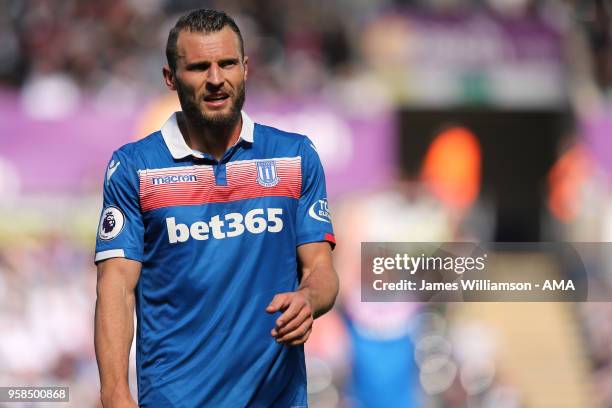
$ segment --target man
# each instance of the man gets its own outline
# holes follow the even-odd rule
[[[133,312],[135,306],[138,323],[136,332],[139,405],[145,407],[307,407],[303,344],[309,337],[314,319],[332,308],[339,285],[330,257],[334,238],[327,208],[324,174],[317,154],[309,138],[253,123],[241,109],[244,101],[248,58],[244,56],[242,36],[234,21],[224,13],[210,10],[196,10],[181,18],[170,32],[167,47],[168,66],[162,68],[166,85],[177,92],[183,110],[172,115],[161,130],[137,142],[123,146],[113,154],[105,177],[104,201],[96,247],[98,278],[95,330],[95,343],[101,381],[101,397],[104,408],[134,407],[127,381],[129,351],[133,335]]]

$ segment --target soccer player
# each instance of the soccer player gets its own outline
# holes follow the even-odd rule
[[[101,397],[104,408],[136,407],[128,388],[128,357],[133,335],[133,315],[135,307],[137,319],[136,339],[139,406],[146,407],[307,407],[305,363],[303,345],[312,331],[313,320],[333,307],[339,283],[330,258],[334,240],[327,204],[324,174],[316,149],[307,137],[254,123],[242,110],[249,60],[244,56],[242,36],[234,21],[222,12],[201,9],[181,17],[169,35],[166,52],[169,64],[162,71],[167,88],[177,92],[182,111],[173,114],[158,132],[114,151],[104,179],[104,199],[96,246],[98,277],[95,329],[95,343],[101,383]]]

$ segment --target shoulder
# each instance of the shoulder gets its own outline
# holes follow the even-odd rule
[[[163,151],[164,145],[163,139],[160,131],[156,131],[139,140],[125,144],[117,149],[112,155],[122,159],[126,162],[138,167],[144,163],[146,158]]]
[[[139,140],[125,144],[115,151],[128,155],[135,155],[145,154],[151,151],[157,150],[163,142],[163,139],[160,131],[156,131]]]
[[[299,158],[303,175],[314,174],[319,174],[322,170],[321,161],[315,146],[309,137],[302,134],[284,131],[270,126],[256,124],[255,137],[255,144],[263,147],[266,156],[271,157],[284,157]]]
[[[285,131],[271,126],[264,125],[259,123],[255,123],[255,129],[254,133],[255,143],[259,143],[292,149],[296,149],[301,150],[306,145],[311,144],[310,138],[303,134]]]

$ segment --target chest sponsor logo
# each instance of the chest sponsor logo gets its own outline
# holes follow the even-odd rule
[[[222,239],[240,236],[246,232],[253,234],[260,234],[266,232],[277,233],[283,230],[283,221],[282,219],[283,209],[279,208],[269,208],[265,209],[259,208],[250,210],[246,214],[236,213],[230,213],[223,215],[216,215],[207,220],[197,221],[189,225],[177,222],[175,217],[166,218],[166,223],[169,243],[174,244],[188,241],[190,238],[195,240]]]
[[[274,160],[261,160],[257,162],[257,180],[259,184],[265,187],[272,187],[278,184],[280,180],[279,176],[278,178],[276,163]]]
[[[118,236],[121,232],[123,228],[125,222],[125,218],[122,212],[119,208],[112,206],[108,206],[103,210],[99,226],[99,238],[103,240],[111,240]]]
[[[182,183],[195,182],[198,180],[194,174],[182,174],[180,175],[168,175],[156,177],[152,177],[151,181],[153,185],[159,185],[177,183]]]
[[[309,209],[308,213],[310,217],[318,221],[324,222],[331,223],[330,214],[329,212],[327,199],[321,199],[313,203]]]

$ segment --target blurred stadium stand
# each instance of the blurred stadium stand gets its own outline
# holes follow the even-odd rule
[[[250,67],[246,110],[258,121],[312,136],[325,165],[339,245],[334,256],[343,283],[337,309],[317,321],[307,348],[311,407],[570,408],[612,407],[612,309],[609,303],[562,303],[366,304],[359,299],[360,241],[545,240],[612,241],[611,173],[612,169],[612,4],[605,0],[340,0],[326,2],[150,0],[4,0],[0,2],[0,352],[0,385],[70,385],[72,407],[98,407],[98,380],[92,341],[96,275],[92,260],[104,169],[113,149],[157,129],[178,104],[160,81],[167,33],[181,12],[197,7],[220,8],[235,16],[244,36]],[[517,253],[509,256],[508,265],[548,269],[556,276],[566,273],[532,254]],[[612,286],[610,254],[589,259],[602,272],[594,278],[602,291]]]

